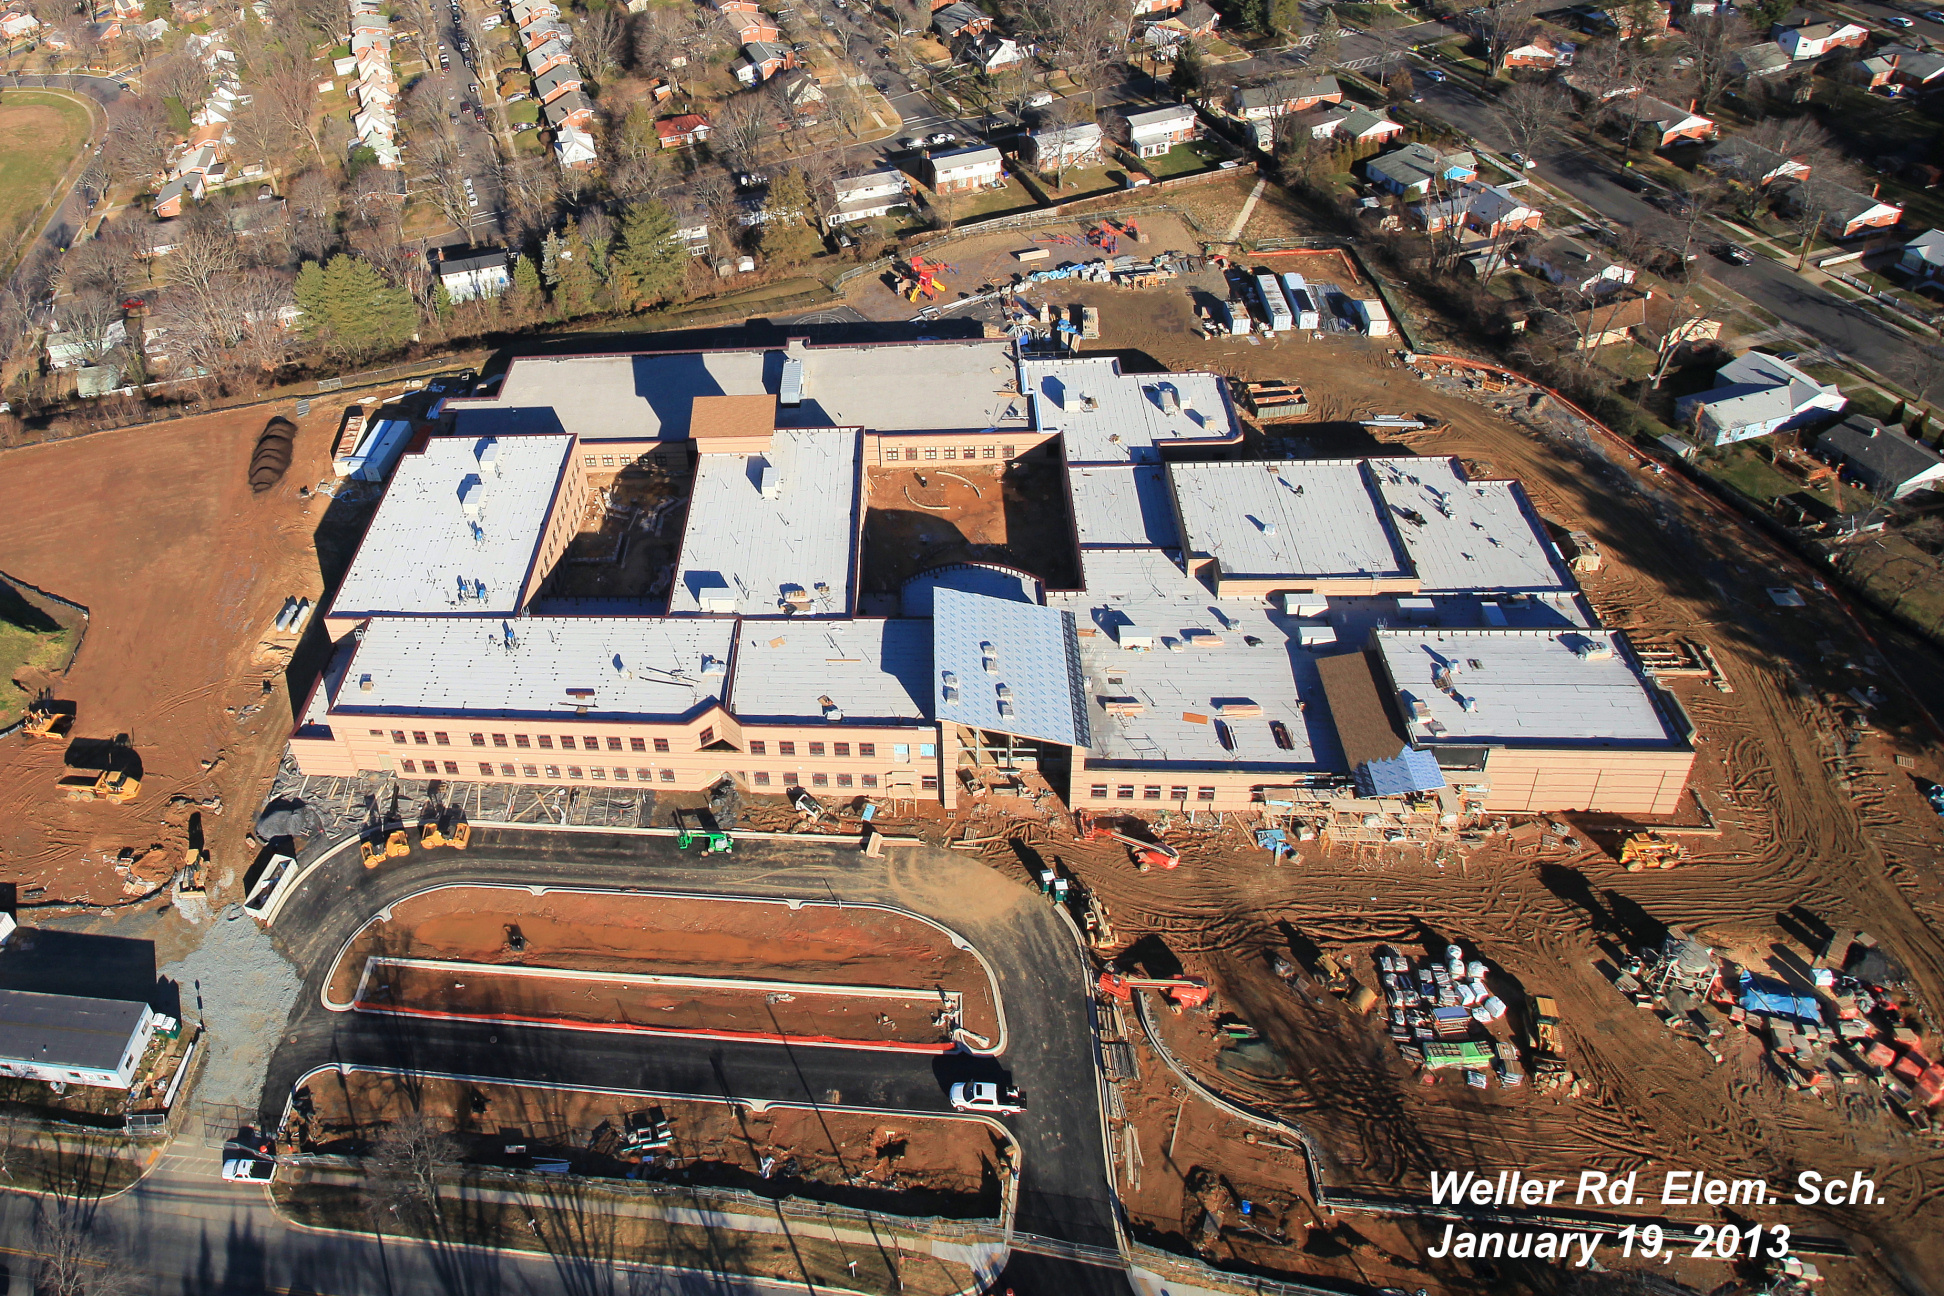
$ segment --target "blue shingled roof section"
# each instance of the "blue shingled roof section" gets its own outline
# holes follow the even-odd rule
[[[1407,748],[1395,758],[1367,761],[1358,767],[1354,777],[1360,795],[1370,797],[1399,796],[1417,792],[1435,791],[1447,785],[1434,753]]]

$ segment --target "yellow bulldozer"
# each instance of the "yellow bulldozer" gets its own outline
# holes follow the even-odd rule
[[[101,799],[119,803],[133,802],[139,793],[141,780],[126,770],[107,770],[62,776],[56,786],[65,791],[68,799],[76,801],[90,801]]]
[[[43,696],[28,709],[24,718],[22,732],[26,739],[64,740],[68,737],[75,718],[73,712],[56,710],[50,698]]]
[[[1629,871],[1638,871],[1648,868],[1671,868],[1687,859],[1686,849],[1680,843],[1653,832],[1641,832],[1628,835],[1621,844],[1619,863]]]

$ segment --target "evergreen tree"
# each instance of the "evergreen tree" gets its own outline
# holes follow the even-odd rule
[[[1267,0],[1268,25],[1274,33],[1292,36],[1300,34],[1301,14],[1298,0]]]
[[[570,223],[560,243],[554,286],[554,299],[556,308],[562,318],[572,318],[588,314],[594,311],[602,283],[593,263],[593,257],[576,224]]]
[[[633,282],[636,302],[666,299],[683,280],[688,253],[677,238],[674,217],[663,203],[653,199],[634,205],[622,225],[621,244],[611,258]]]
[[[518,258],[513,269],[511,290],[506,298],[507,309],[521,321],[529,320],[537,314],[544,304],[543,292],[539,274],[532,257],[523,255]]]
[[[560,281],[560,260],[565,241],[558,231],[549,231],[543,240],[540,270],[542,278],[548,289],[554,289]]]
[[[295,287],[296,304],[304,311],[303,326],[307,335],[340,355],[357,356],[401,346],[416,332],[419,310],[407,290],[389,285],[375,267],[358,256],[338,255],[325,264],[307,263],[299,273]]]
[[[1334,68],[1338,62],[1342,30],[1333,7],[1326,10],[1324,18],[1317,31],[1312,53],[1312,61],[1317,65],[1326,69]]]
[[[443,321],[450,318],[455,305],[444,282],[440,281],[435,286],[433,298],[433,310],[436,317]]]
[[[1206,83],[1206,67],[1201,49],[1195,41],[1190,40],[1182,43],[1178,48],[1170,77],[1170,84],[1183,101],[1198,98]]]

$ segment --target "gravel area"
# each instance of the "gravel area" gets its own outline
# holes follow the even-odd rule
[[[277,951],[268,933],[231,904],[218,915],[201,946],[177,963],[161,968],[161,974],[179,983],[185,1015],[194,1013],[206,1026],[210,1046],[197,1097],[204,1103],[255,1106],[259,1098],[269,1058],[297,997],[301,982],[297,970]]]

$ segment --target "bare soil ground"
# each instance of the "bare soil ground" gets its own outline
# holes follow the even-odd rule
[[[355,1072],[317,1076],[308,1085],[315,1111],[291,1132],[307,1151],[352,1151],[384,1124],[416,1108],[446,1125],[463,1139],[469,1159],[504,1165],[507,1138],[526,1143],[532,1154],[570,1159],[579,1173],[734,1187],[883,1205],[891,1192],[911,1195],[895,1213],[995,1217],[999,1209],[998,1175],[1013,1153],[995,1129],[981,1121],[952,1118],[887,1118],[835,1108],[811,1110],[777,1107],[760,1112],[725,1103],[662,1100],[652,1106],[629,1096]],[[671,1144],[658,1150],[630,1151],[623,1144],[626,1130],[656,1113],[670,1125]]]
[[[270,633],[270,624],[287,596],[318,598],[324,586],[317,544],[334,554],[354,543],[366,515],[322,497],[299,499],[298,489],[330,478],[329,453],[344,403],[320,400],[298,423],[294,461],[284,480],[262,495],[252,495],[246,478],[256,437],[272,413],[295,418],[288,403],[198,417],[6,451],[0,465],[0,551],[9,574],[85,606],[92,614],[84,643],[56,696],[77,708],[74,744],[0,742],[0,880],[19,883],[24,901],[115,903],[163,884],[182,861],[195,814],[214,856],[213,887],[238,885],[252,860],[242,839],[292,723],[284,671],[297,641]],[[143,788],[134,803],[70,802],[53,791],[67,758],[86,766],[123,734],[139,760]],[[160,847],[126,876],[115,869],[118,852]],[[321,617],[312,619],[306,643],[322,639]],[[198,807],[219,797],[225,814]]]
[[[672,577],[686,515],[686,481],[678,482],[661,470],[628,470],[605,479],[592,477],[589,502],[578,531],[552,577],[548,593],[558,597],[628,598],[665,595]]]
[[[893,593],[913,574],[942,564],[969,561],[996,562],[1034,573],[1055,589],[1077,584],[1077,562],[1060,468],[1055,460],[1037,453],[1010,466],[982,461],[906,469],[880,468],[869,470],[863,584],[866,591]]]
[[[645,973],[950,990],[963,996],[966,1028],[989,1039],[997,1033],[997,1012],[990,979],[973,954],[956,948],[935,928],[897,915],[856,908],[733,903],[552,891],[537,897],[523,890],[454,887],[415,896],[392,907],[389,918],[366,928],[352,941],[332,972],[327,994],[332,1002],[345,1003],[354,994],[368,957],[375,955],[591,971]],[[743,1019],[722,1025],[732,1029],[766,1029]],[[525,946],[517,952],[509,944],[509,928],[516,929]]]
[[[1862,1259],[1822,1263],[1831,1290],[1875,1291],[1944,1262],[1944,1246],[1930,1223],[1944,1178],[1935,1143],[1858,1090],[1799,1092],[1738,1030],[1715,1042],[1721,1061],[1622,998],[1594,965],[1668,922],[1754,963],[1800,964],[1807,952],[1790,931],[1791,912],[1874,935],[1907,968],[1927,1043],[1944,990],[1944,950],[1935,933],[1944,905],[1934,865],[1944,838],[1914,779],[1942,774],[1936,737],[1841,608],[1778,555],[1665,479],[1514,426],[1462,397],[1438,392],[1362,345],[1176,341],[1131,319],[1129,341],[1173,368],[1205,367],[1305,383],[1324,417],[1276,428],[1255,453],[1382,453],[1348,418],[1368,412],[1431,411],[1451,427],[1393,449],[1462,456],[1476,473],[1519,478],[1547,519],[1593,533],[1607,561],[1584,585],[1604,617],[1643,643],[1686,635],[1713,647],[1734,692],[1683,679],[1672,686],[1700,729],[1694,784],[1723,832],[1689,841],[1691,861],[1673,869],[1627,873],[1611,857],[1615,825],[1563,817],[1567,833],[1523,854],[1502,834],[1473,849],[1304,848],[1298,859],[1274,869],[1234,820],[1174,828],[1185,858],[1179,871],[1136,874],[1123,852],[1041,837],[1030,852],[990,846],[996,861],[1056,856],[1107,902],[1121,944],[1156,935],[1269,1045],[1255,1067],[1217,1064],[1215,1036],[1189,1022],[1182,1052],[1210,1084],[1302,1124],[1327,1151],[1326,1180],[1344,1192],[1424,1194],[1431,1170],[1705,1168],[1792,1185],[1797,1167],[1866,1171],[1887,1191],[1888,1205],[1858,1209],[1774,1207],[1761,1216],[1851,1240]],[[1270,965],[1315,946],[1355,954],[1362,981],[1373,981],[1366,953],[1377,940],[1420,951],[1453,939],[1478,952],[1509,990],[1554,995],[1580,1091],[1423,1086],[1406,1071],[1378,1021],[1291,994]],[[1142,1188],[1129,1202],[1138,1228],[1188,1247],[1181,1198],[1198,1167],[1239,1175],[1266,1199],[1291,1203],[1308,1190],[1293,1160],[1277,1178],[1225,1135],[1164,1155],[1176,1104],[1157,1099],[1134,1111],[1147,1162]],[[1284,1246],[1234,1229],[1219,1236],[1237,1261],[1288,1272],[1342,1272],[1385,1250],[1461,1289],[1504,1289],[1480,1271],[1440,1269],[1421,1255],[1442,1230],[1354,1242],[1325,1266],[1333,1242]],[[1794,583],[1809,606],[1776,609],[1764,590]],[[1873,683],[1888,697],[1867,714],[1844,694]],[[1559,1276],[1536,1269],[1517,1280],[1544,1289]]]
[[[356,1001],[358,1010],[574,1025],[615,1026],[654,1031],[705,1031],[788,1036],[797,1040],[950,1047],[951,1037],[947,1000],[939,993],[911,992],[892,997],[818,993],[804,988],[785,990],[771,984],[744,987],[648,984],[633,981],[507,974],[476,963],[441,962],[434,967],[374,963]]]

